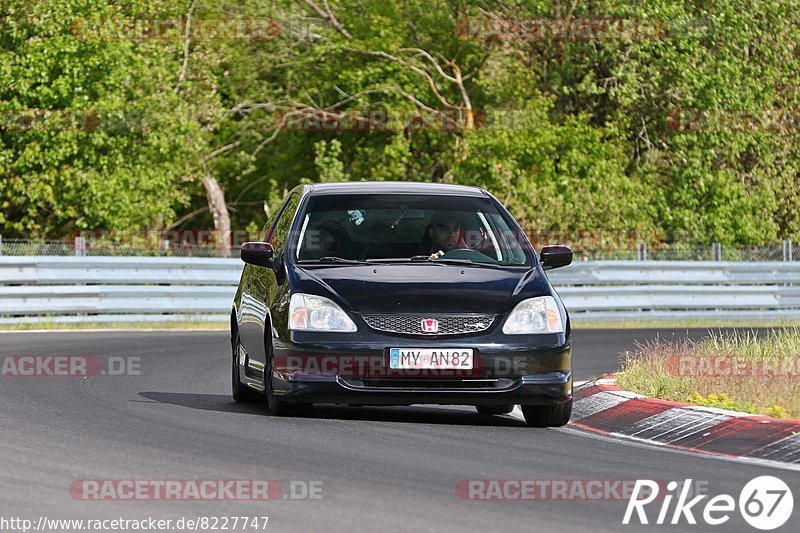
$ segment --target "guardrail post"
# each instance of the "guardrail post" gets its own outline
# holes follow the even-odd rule
[[[80,236],[75,237],[75,256],[86,256],[86,242],[84,237]]]
[[[2,239],[2,235],[0,235],[0,256],[4,255],[3,254],[3,248]]]
[[[793,246],[791,240],[783,240],[783,261],[793,261]],[[0,249],[0,255],[2,255],[1,248]]]
[[[712,261],[721,261],[721,244],[718,242],[713,242],[712,245]]]
[[[637,252],[638,260],[641,261],[646,261],[647,259],[647,247],[646,243],[639,243],[637,246]]]

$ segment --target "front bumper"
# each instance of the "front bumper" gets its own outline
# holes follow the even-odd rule
[[[320,376],[313,379],[289,380],[279,376],[273,376],[274,392],[286,401],[301,403],[331,403],[357,405],[400,405],[423,404],[458,405],[540,405],[566,403],[572,400],[572,373],[550,373],[511,379],[499,379],[490,383],[485,380],[481,387],[476,384],[453,381],[450,385],[439,383],[434,387],[416,380],[401,384],[396,382],[379,384],[332,376]]]
[[[571,345],[568,338],[561,334],[512,339],[512,343],[477,337],[441,339],[397,338],[366,339],[361,342],[348,342],[329,334],[325,336],[293,333],[293,338],[287,343],[274,338],[274,372],[272,377],[274,393],[286,401],[302,403],[335,403],[357,405],[407,405],[411,404],[472,405],[544,405],[570,402],[572,397]],[[473,348],[475,367],[469,371],[398,371],[389,369],[389,347],[434,346],[438,348]]]

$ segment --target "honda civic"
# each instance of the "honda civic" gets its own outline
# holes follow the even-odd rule
[[[569,422],[572,406],[572,372],[569,316],[544,271],[572,263],[572,251],[566,246],[544,246],[537,255],[526,235],[504,206],[486,190],[476,187],[430,183],[360,182],[302,185],[291,190],[260,233],[258,241],[242,244],[241,257],[245,264],[230,313],[232,393],[236,402],[264,402],[274,415],[299,413],[320,402],[355,406],[429,404],[475,406],[479,414],[507,414],[518,404],[527,423],[534,427],[561,426]]]

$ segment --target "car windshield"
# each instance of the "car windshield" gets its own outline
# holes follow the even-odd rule
[[[350,262],[363,261],[378,262],[409,261],[491,265],[526,266],[530,264],[522,239],[489,198],[434,195],[392,195],[349,194],[312,196],[303,215],[296,254],[297,261],[314,262]]]

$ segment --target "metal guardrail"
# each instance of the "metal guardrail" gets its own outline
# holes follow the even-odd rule
[[[566,268],[550,272],[549,277],[574,319],[618,321],[688,319],[778,319],[795,320],[800,318],[800,265],[792,262],[729,262],[709,261],[687,262],[663,261],[596,261],[574,263]]]
[[[226,321],[229,316],[232,299],[241,274],[242,261],[234,259],[170,257],[101,257],[39,256],[1,256],[0,261],[0,324],[48,322],[162,322],[185,321]]]
[[[81,257],[59,256],[2,256],[0,260],[0,284],[73,284],[77,283],[142,285],[147,284],[178,285],[219,285],[234,286],[238,283],[242,269],[242,262],[238,259],[170,257],[105,257],[101,256]]]
[[[589,261],[574,263],[568,267],[550,272],[548,276],[555,285],[622,285],[667,284],[693,285],[699,284],[736,285],[755,285],[800,283],[800,263],[786,262],[745,262],[687,261]]]
[[[51,322],[94,322],[210,320],[227,321],[233,296],[243,265],[238,259],[133,257],[2,256],[0,260],[0,323]],[[741,263],[735,262],[617,261],[576,262],[548,274],[574,318],[594,320],[618,320],[696,318],[800,318],[800,262]]]

